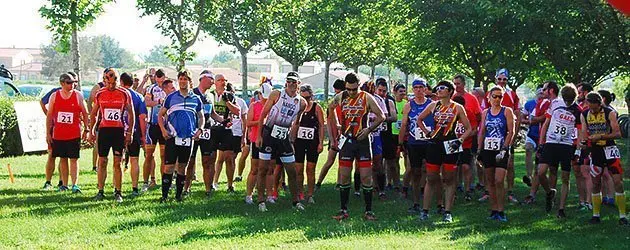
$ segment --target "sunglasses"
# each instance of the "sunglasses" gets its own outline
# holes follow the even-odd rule
[[[70,85],[70,84],[74,84],[74,82],[72,81],[66,81],[63,83]]]
[[[293,84],[298,82],[295,80],[288,80],[285,82]]]
[[[346,88],[347,91],[352,92],[358,91],[358,87],[356,88]]]
[[[111,74],[107,74],[107,76],[108,78],[117,79],[117,77],[115,75]]]
[[[435,90],[439,91],[442,90],[447,90],[448,88],[447,86],[441,85],[436,87],[435,86]]]
[[[498,81],[506,81],[509,79],[505,78],[497,78]]]
[[[498,99],[502,98],[502,95],[492,95],[490,96],[494,99]]]

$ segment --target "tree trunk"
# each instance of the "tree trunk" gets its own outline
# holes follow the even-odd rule
[[[359,74],[359,65],[356,66],[352,68],[356,74]]]
[[[473,69],[474,73],[474,86],[476,87],[480,87],[483,81],[483,78],[484,76],[482,71],[481,68],[477,67]],[[484,84],[484,91],[487,91],[487,84]]]
[[[241,64],[242,84],[242,98],[247,101],[248,95],[248,91],[247,93],[248,87],[248,81],[247,83],[248,78],[247,51],[245,50],[239,50],[239,51],[241,55]]]
[[[374,79],[375,75],[375,71],[376,65],[372,65],[371,67],[371,71],[370,75],[371,79]]]
[[[179,55],[177,69],[178,71],[182,71],[185,67],[185,61],[186,55],[185,57],[186,51],[186,49],[182,47],[181,47],[179,51]]]
[[[297,72],[298,72],[299,68],[300,65],[296,62],[295,62],[291,64],[292,66],[292,71]]]
[[[72,1],[71,8],[72,27],[71,42],[71,50],[73,67],[74,72],[77,76],[78,81],[76,87],[77,90],[81,90],[81,80],[80,59],[80,55],[78,45],[78,38],[77,15],[77,5],[76,1]]]
[[[408,83],[409,77],[409,73],[404,73],[404,76],[405,88],[408,89]]]
[[[324,87],[323,85],[324,93],[324,99],[326,103],[328,101],[329,85],[329,76],[330,66],[332,62],[332,61],[328,60],[330,61],[325,61],[325,65],[324,80]]]

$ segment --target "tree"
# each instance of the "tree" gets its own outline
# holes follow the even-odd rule
[[[292,70],[297,72],[299,67],[305,62],[315,59],[314,46],[309,43],[307,29],[307,25],[310,21],[307,14],[312,6],[313,2],[306,0],[270,0],[265,21],[269,33],[267,35],[267,44],[274,52],[292,65]]]
[[[42,46],[42,74],[47,77],[53,79],[58,78],[60,74],[67,72],[69,68],[72,68],[72,55],[59,52],[56,48],[60,46],[56,42],[48,45]],[[91,71],[98,70],[102,63],[101,47],[97,43],[96,39],[89,37],[80,37],[78,46],[81,57],[80,64],[81,71]]]
[[[170,60],[166,55],[166,51],[167,47],[162,45],[156,45],[150,50],[149,54],[143,57],[144,61],[148,64],[159,66],[166,66],[171,65],[172,62]]]
[[[107,67],[122,68],[128,63],[124,60],[128,57],[125,53],[129,53],[119,46],[119,42],[112,38],[106,35],[102,35],[94,38],[99,45],[102,57],[101,63],[100,67],[101,66],[105,68]]]
[[[172,40],[172,45],[168,47],[167,54],[171,61],[176,64],[178,70],[184,69],[186,61],[192,60],[195,56],[195,52],[189,52],[188,49],[196,42],[207,16],[207,12],[210,8],[206,6],[209,1],[205,0],[181,0],[181,4],[175,4],[168,0],[137,0],[137,7],[141,12],[141,16],[155,15],[159,17],[156,27],[166,36]]]
[[[81,85],[80,81],[81,75],[78,32],[85,28],[103,12],[103,6],[112,0],[52,0],[46,5],[41,7],[39,10],[40,15],[49,21],[49,24],[45,27],[53,33],[53,40],[57,42],[58,47],[56,49],[64,53],[71,52],[72,56],[72,64],[75,72],[78,76],[79,80],[77,87],[80,91]]]
[[[247,53],[255,46],[262,42],[265,34],[264,29],[264,12],[266,7],[261,1],[255,0],[243,0],[239,1],[227,0],[216,0],[213,3],[214,14],[208,16],[203,29],[214,37],[221,43],[235,47],[240,54],[241,62],[241,70],[243,89],[247,89],[248,70]],[[243,91],[243,99],[248,99],[247,91]]]

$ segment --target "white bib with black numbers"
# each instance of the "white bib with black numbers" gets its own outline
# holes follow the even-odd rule
[[[72,124],[73,124],[73,116],[74,114],[70,112],[58,112],[57,121],[57,123]]]
[[[421,128],[417,127],[414,130],[414,136],[416,140],[428,140],[429,138],[428,136]],[[427,126],[428,127],[424,127],[429,131],[429,134],[432,130],[432,128]]]
[[[551,119],[546,135],[546,143],[552,143],[568,145],[573,145],[573,140],[576,127],[575,126],[576,117],[564,107],[560,107],[552,112]]]
[[[444,141],[443,144],[447,155],[452,154],[463,152],[462,143],[459,143],[459,147],[454,147],[453,145],[457,143],[458,143],[459,139],[456,139],[452,140]]]
[[[484,150],[493,151],[498,151],[501,149],[502,139],[503,138],[496,138],[488,137],[484,139]]]
[[[343,135],[340,135],[339,138],[338,146],[338,150],[340,150],[344,147],[343,146],[347,140],[347,137]]]
[[[612,145],[614,146],[610,146],[604,147],[605,158],[608,160],[619,159],[620,157],[620,152],[618,148],[619,147]]]
[[[274,138],[282,140],[286,139],[288,134],[288,130],[290,130],[286,127],[282,127],[277,125],[274,125],[271,132],[271,136]]]
[[[314,140],[315,130],[314,128],[304,127],[299,127],[298,131],[297,138],[301,139],[310,140]]]
[[[104,115],[103,119],[109,121],[120,121],[121,117],[121,110],[119,109],[104,109]]]
[[[211,130],[209,129],[203,129],[201,133],[199,138],[202,140],[210,140],[211,136]]]
[[[192,138],[187,138],[175,137],[175,145],[178,146],[191,146],[192,144]]]

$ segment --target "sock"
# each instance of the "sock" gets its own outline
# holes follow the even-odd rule
[[[600,212],[602,201],[602,196],[601,192],[599,193],[594,193],[592,194],[593,210],[593,217],[598,217],[600,216]]]
[[[176,179],[176,197],[182,198],[181,197],[182,193],[186,176],[184,175],[177,174]]]
[[[354,176],[354,187],[356,192],[359,192],[360,190],[361,182],[361,178],[359,173],[357,172],[359,171],[355,171]]]
[[[340,195],[341,209],[345,211],[346,209],[347,211],[347,205],[349,200],[350,192],[350,186],[349,184],[347,185],[340,185]]]
[[[616,204],[618,208],[620,216],[620,218],[625,218],[626,216],[626,208],[625,195],[622,191],[622,193],[615,193],[615,198]]]
[[[168,197],[168,193],[172,183],[171,182],[173,174],[162,174],[162,188],[161,186],[162,192],[162,196],[163,198],[167,198]]]
[[[373,186],[362,186],[364,195],[365,205],[365,211],[367,212],[372,211],[372,196]]]
[[[118,190],[115,189],[114,193],[117,194],[121,195],[120,194],[122,193],[120,192],[122,191]]]

